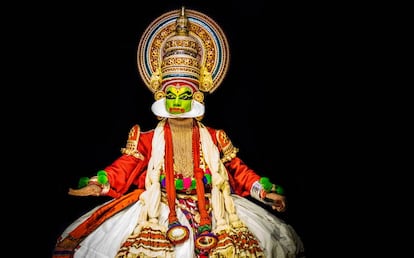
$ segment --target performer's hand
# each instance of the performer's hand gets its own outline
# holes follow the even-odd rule
[[[81,188],[77,189],[69,188],[69,192],[68,193],[69,195],[78,196],[99,196],[102,190],[98,185],[91,184]]]
[[[272,202],[271,206],[273,210],[277,210],[279,212],[284,212],[286,209],[286,203],[285,196],[275,193],[271,192],[266,194],[266,199],[267,199]]]

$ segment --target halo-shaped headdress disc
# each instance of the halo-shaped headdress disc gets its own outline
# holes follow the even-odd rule
[[[217,23],[208,16],[195,10],[185,9],[185,15],[188,19],[188,24],[186,24],[188,31],[188,35],[196,41],[197,50],[196,57],[198,63],[197,74],[201,77],[204,71],[211,76],[212,82],[207,87],[200,84],[199,90],[206,92],[211,93],[219,87],[224,78],[229,66],[229,51],[228,42],[224,33]],[[171,42],[179,42],[180,45],[183,41],[175,41],[171,39],[176,35],[176,25],[177,19],[180,15],[180,10],[174,10],[163,14],[153,21],[144,32],[139,42],[137,53],[137,62],[140,75],[147,87],[154,93],[160,89],[151,82],[157,73],[161,71],[161,66],[165,64],[165,58],[166,56],[165,49],[171,48]],[[173,76],[171,70],[174,70],[174,64],[171,64],[171,57],[168,57],[169,66],[168,71],[170,77]],[[180,61],[177,58],[176,62]]]

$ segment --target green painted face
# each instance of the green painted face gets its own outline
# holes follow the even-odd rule
[[[188,112],[191,110],[191,106],[192,102],[193,92],[191,88],[186,86],[169,86],[166,90],[166,108],[169,113],[174,114],[179,114]]]

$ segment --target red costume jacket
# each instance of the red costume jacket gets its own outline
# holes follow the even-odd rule
[[[120,197],[128,191],[130,187],[135,185],[139,189],[144,189],[148,162],[151,157],[152,145],[154,130],[144,132],[140,132],[140,127],[136,124],[130,131],[126,148],[122,149],[123,154],[110,165],[103,169],[107,172],[110,189],[107,195],[116,198]],[[249,195],[252,184],[260,179],[260,176],[251,169],[239,158],[235,156],[237,149],[233,145],[223,130],[218,130],[207,127],[214,143],[219,149],[221,157],[228,172],[229,181],[232,191],[236,194],[243,196]]]

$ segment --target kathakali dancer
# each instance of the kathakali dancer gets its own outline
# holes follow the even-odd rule
[[[53,253],[53,258],[72,257],[125,257],[189,257],[302,257],[304,253],[303,243],[293,228],[271,212],[245,197],[250,196],[271,206],[280,213],[286,209],[283,188],[276,184],[272,184],[267,177],[262,177],[237,157],[238,150],[223,130],[208,127],[201,122],[205,111],[204,94],[213,92],[221,83],[229,66],[229,49],[227,40],[221,28],[206,14],[183,8],[163,14],[149,25],[140,40],[137,53],[138,70],[147,87],[154,93],[155,101],[150,109],[159,120],[155,129],[141,132],[139,124],[130,129],[125,147],[115,161],[92,176],[80,178],[78,189],[69,188],[69,194],[76,196],[110,196],[110,200],[89,211],[67,227],[60,236]]]

